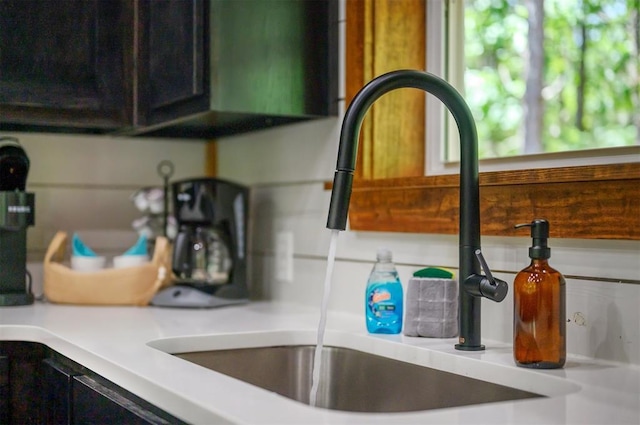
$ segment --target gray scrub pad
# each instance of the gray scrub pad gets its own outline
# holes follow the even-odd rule
[[[406,296],[404,327],[403,333],[407,336],[431,337],[438,338],[451,338],[458,335],[458,285],[456,280],[439,278],[420,278],[414,277],[409,280]]]

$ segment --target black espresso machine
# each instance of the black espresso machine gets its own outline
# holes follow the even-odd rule
[[[196,178],[172,182],[173,213],[178,224],[178,232],[173,245],[172,269],[176,279],[175,284],[158,292],[151,302],[153,306],[203,308],[243,303],[248,302],[247,236],[248,204],[249,188],[226,180],[210,178]]]
[[[34,224],[34,210],[35,200],[34,194],[25,192],[26,181],[30,163],[28,157],[16,138],[0,137],[0,306],[12,306],[33,304],[34,298],[30,288],[31,282],[27,282],[26,257],[27,233],[27,227]]]

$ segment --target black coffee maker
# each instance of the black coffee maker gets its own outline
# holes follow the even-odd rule
[[[26,181],[30,162],[24,150],[16,138],[2,137],[0,141],[0,306],[12,306],[33,304],[34,298],[30,288],[31,282],[27,286],[26,255],[26,248],[27,242],[26,233],[27,227],[34,225],[34,207],[35,203],[34,194],[25,192]]]
[[[179,227],[173,247],[172,269],[176,277],[175,285],[160,291],[151,302],[155,306],[178,307],[214,307],[248,302],[247,271],[247,244],[248,188],[239,184],[220,179],[208,178],[199,178],[177,181],[172,184],[173,211]]]

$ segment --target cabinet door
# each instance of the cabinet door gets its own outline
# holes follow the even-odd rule
[[[147,406],[143,406],[137,401],[98,382],[90,377],[82,375],[74,377],[73,388],[73,411],[72,416],[74,424],[130,424],[134,425],[141,424],[168,424],[173,423],[160,417]]]
[[[42,360],[45,356],[45,349],[42,345],[30,342],[12,341],[0,341],[0,424],[18,424],[22,425],[35,424],[39,425],[43,423],[41,412],[41,388],[40,369]]]
[[[73,379],[79,373],[53,359],[44,359],[42,365],[43,387],[42,397],[43,407],[43,415],[44,423],[48,425],[66,425],[71,424],[71,408],[72,404],[71,395],[71,391]]]
[[[208,48],[207,38],[208,2],[201,0],[145,0],[138,3],[138,21],[136,27],[138,34],[138,55],[139,59],[138,76],[139,83],[137,100],[139,115],[136,124],[149,125],[166,122],[195,113],[207,110],[209,79],[206,70],[208,66],[206,52]]]
[[[93,132],[116,128],[131,121],[133,101],[131,83],[133,76],[133,8],[127,0],[69,0],[53,2],[46,0],[0,0],[0,129],[35,129],[93,128]]]
[[[9,423],[10,414],[9,407],[10,394],[9,391],[9,361],[7,356],[0,356],[0,423],[3,424]]]
[[[211,51],[212,107],[217,110],[261,115],[299,117],[326,116],[335,112],[331,109],[337,106],[337,62],[333,64],[332,57],[337,57],[337,15],[338,3],[332,0],[245,0],[239,1],[211,0]]]

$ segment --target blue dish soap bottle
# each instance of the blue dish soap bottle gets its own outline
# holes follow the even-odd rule
[[[365,314],[368,333],[396,334],[401,332],[403,315],[403,289],[395,266],[392,260],[392,252],[384,247],[377,250],[377,260],[369,277],[367,284],[365,298]]]

